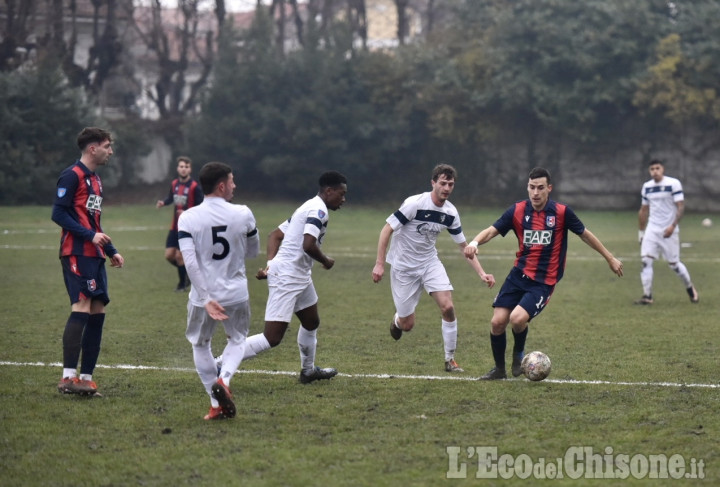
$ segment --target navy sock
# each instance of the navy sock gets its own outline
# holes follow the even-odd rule
[[[100,347],[105,316],[104,313],[90,315],[82,337],[82,361],[80,373],[92,375],[97,362],[100,351]]]
[[[523,332],[517,333],[513,330],[514,342],[513,352],[513,356],[517,356],[523,352],[525,347],[525,344],[529,329],[527,326]]]
[[[183,264],[182,266],[178,265],[177,268],[178,269],[179,283],[184,288],[187,282],[187,272],[185,267]]]
[[[505,369],[505,362],[506,340],[506,335],[504,332],[500,335],[493,335],[492,332],[490,336],[491,342],[491,346],[496,367],[500,369]]]
[[[89,319],[89,313],[79,312],[71,312],[65,326],[63,337],[63,368],[76,369],[80,355],[83,332]]]

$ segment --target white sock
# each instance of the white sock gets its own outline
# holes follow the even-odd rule
[[[394,326],[405,333],[408,333],[412,330],[403,330],[399,323],[399,317],[397,313],[395,313],[392,322]]]
[[[316,351],[317,339],[317,329],[312,331],[306,330],[304,327],[300,326],[298,332],[297,341],[300,353],[301,365],[303,371],[308,372],[314,369],[314,363]]]
[[[80,374],[80,377],[78,377],[82,380],[92,381],[92,374]]]
[[[77,373],[76,369],[67,368],[63,368],[63,378],[69,378],[71,379],[77,377]]]
[[[246,341],[244,336],[237,340],[228,340],[222,355],[223,359],[219,377],[222,378],[224,384],[229,387],[231,379],[239,367],[243,359],[244,352],[246,347]]]
[[[449,361],[454,359],[454,355],[456,350],[457,342],[457,320],[450,322],[448,322],[443,319],[442,322],[442,332],[444,344],[445,356],[445,361]]]
[[[193,357],[197,372],[205,388],[207,393],[210,397],[212,407],[218,407],[219,403],[213,398],[211,390],[212,385],[217,381],[217,368],[209,343],[207,345],[197,346],[193,346]]]
[[[643,289],[643,294],[646,296],[652,296],[653,269],[653,265],[654,259],[647,257],[642,257],[642,267],[640,275]]]
[[[270,344],[262,332],[255,335],[250,336],[246,339],[246,343],[244,353],[243,360],[254,358],[258,354],[271,348]]]
[[[691,278],[688,271],[686,267],[682,262],[678,262],[674,267],[671,264],[670,268],[677,273],[678,276],[680,277],[684,284],[686,289],[692,286]]]

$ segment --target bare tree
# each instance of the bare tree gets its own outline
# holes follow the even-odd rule
[[[368,31],[366,8],[365,0],[348,0],[347,7],[347,17],[353,32],[357,34],[361,41],[362,49],[367,50]]]
[[[200,0],[179,0],[177,10],[172,12],[164,8],[160,0],[153,0],[145,16],[133,15],[133,25],[138,36],[149,52],[153,54],[157,76],[152,86],[147,89],[147,94],[157,108],[160,118],[178,127],[186,115],[197,108],[199,91],[207,84],[214,62],[216,38],[222,31],[227,13],[224,0],[215,0],[214,23],[204,16],[199,7]]]
[[[409,35],[409,23],[407,11],[409,0],[394,0],[396,8],[397,18],[397,35],[399,45],[404,45]]]
[[[0,71],[6,71],[14,69],[24,61],[28,52],[35,48],[34,44],[30,44],[28,39],[30,34],[29,23],[30,19],[34,14],[36,9],[35,0],[4,0],[5,5],[3,22],[0,26],[0,35],[2,39],[0,42]]]

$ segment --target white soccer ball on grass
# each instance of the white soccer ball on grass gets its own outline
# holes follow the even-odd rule
[[[705,227],[711,227],[712,225],[712,220],[709,218],[704,218],[701,222],[702,226]]]
[[[549,358],[545,353],[538,351],[534,351],[524,356],[521,363],[522,371],[526,378],[532,381],[540,381],[548,377],[551,371],[551,362]]]

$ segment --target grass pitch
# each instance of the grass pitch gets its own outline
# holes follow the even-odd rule
[[[297,320],[292,323],[283,344],[244,364],[232,383],[239,412],[234,420],[207,423],[201,419],[210,405],[193,367],[191,348],[184,338],[186,295],[174,293],[177,272],[162,259],[170,212],[154,209],[151,199],[144,205],[106,207],[103,226],[127,261],[124,270],[108,269],[112,302],[108,307],[100,364],[94,376],[104,396],[98,400],[58,395],[63,332],[69,308],[57,255],[59,230],[50,220],[50,207],[3,208],[0,214],[0,296],[0,477],[2,485],[268,485],[539,485],[696,484],[719,485],[718,447],[720,392],[717,376],[720,260],[717,255],[718,227],[701,227],[702,215],[687,215],[682,224],[683,258],[700,293],[700,303],[692,306],[678,278],[661,262],[655,266],[655,305],[644,307],[631,305],[641,295],[635,213],[577,212],[583,221],[625,265],[626,277],[616,278],[601,257],[571,235],[566,272],[545,311],[531,324],[526,350],[546,351],[554,363],[550,379],[537,383],[519,379],[487,383],[473,380],[493,366],[488,337],[493,295],[475,276],[447,235],[441,235],[440,253],[455,287],[454,298],[460,326],[457,360],[467,373],[452,377],[444,372],[439,313],[430,297],[421,299],[415,329],[396,343],[387,332],[393,309],[388,280],[373,285],[371,277],[379,231],[394,205],[381,209],[346,207],[332,215],[323,249],[337,260],[333,270],[313,269],[321,316],[317,365],[337,367],[341,374],[335,379],[305,386],[298,383]],[[481,263],[501,284],[514,261],[515,238],[508,235],[481,247]],[[262,237],[289,216],[298,203],[251,203]],[[459,207],[468,239],[499,217],[502,209],[483,211]],[[267,290],[264,282],[250,280],[253,333],[261,331]],[[653,479],[651,461],[663,457],[681,462],[685,470],[671,470],[675,478]],[[495,472],[478,461],[489,450],[506,460]],[[580,447],[597,455],[568,464]],[[248,264],[249,274],[265,263],[264,255]],[[225,340],[219,331],[213,347],[219,352]]]

